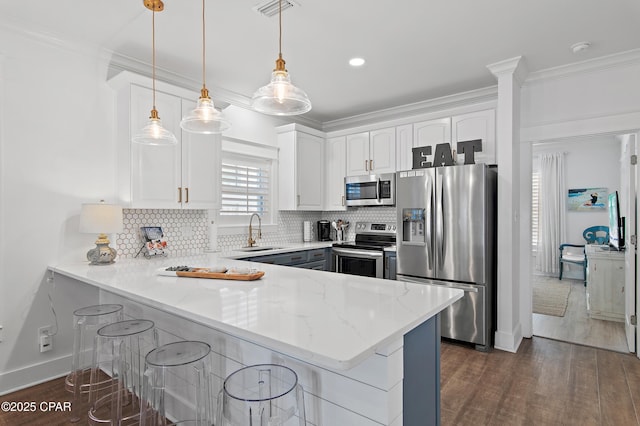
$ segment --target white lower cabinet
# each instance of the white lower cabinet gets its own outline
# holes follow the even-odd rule
[[[345,195],[345,186],[344,179],[346,171],[346,138],[343,136],[339,137],[326,139],[325,152],[325,168],[326,172],[325,189],[325,198],[324,211],[337,211],[346,210]]]
[[[625,312],[624,287],[625,287],[624,252],[609,250],[606,246],[604,251],[600,245],[586,245],[587,266],[587,286],[586,290],[587,300],[587,311],[590,318],[613,321],[624,322]]]
[[[163,88],[156,93],[156,105],[163,127],[172,132],[178,140],[178,144],[171,146],[151,146],[132,143],[131,138],[146,125],[153,103],[153,93],[151,87],[151,79],[124,72],[113,78],[110,82],[117,92],[117,120],[118,186],[121,203],[129,208],[182,209],[212,209],[219,208],[221,153],[220,135],[199,135],[183,132],[179,125],[182,115],[195,107],[195,101],[198,95],[166,84],[158,84]]]
[[[318,131],[295,124],[277,127],[279,152],[278,175],[279,184],[278,188],[279,210],[302,210],[321,211],[323,207],[324,184],[325,180],[324,165],[324,138],[320,136]]]

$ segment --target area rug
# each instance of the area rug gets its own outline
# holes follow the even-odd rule
[[[533,279],[533,313],[563,317],[565,314],[571,289],[571,286],[556,279],[551,280],[547,279]]]

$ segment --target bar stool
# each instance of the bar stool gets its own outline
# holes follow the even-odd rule
[[[211,366],[210,355],[211,349],[209,345],[203,342],[193,341],[180,341],[161,346],[148,353],[146,357],[145,380],[140,407],[140,426],[151,426],[171,424],[201,426],[211,426],[213,422],[211,391]]]
[[[138,401],[143,381],[144,358],[147,353],[157,347],[158,335],[153,322],[148,320],[132,319],[106,325],[99,329],[95,338],[93,357],[93,365],[90,378],[89,395],[90,408],[88,414],[89,424],[94,425],[110,424],[115,425],[127,424],[132,421],[137,422],[140,411]],[[110,372],[110,378],[106,387],[96,385],[103,382],[101,371]]]
[[[306,425],[306,417],[304,403],[304,396],[302,387],[298,382],[297,374],[291,369],[282,365],[266,364],[260,364],[245,367],[233,373],[226,378],[218,397],[217,421],[215,426],[235,426],[268,425],[288,426],[296,424],[300,426]]]
[[[80,415],[84,416],[87,411],[81,411],[80,407],[81,397],[89,393],[90,374],[93,357],[92,350],[95,332],[104,325],[123,320],[123,306],[119,304],[104,304],[100,305],[94,305],[78,309],[73,314],[74,341],[73,343],[72,368],[65,380],[65,388],[73,394],[70,422],[76,422],[80,420]]]

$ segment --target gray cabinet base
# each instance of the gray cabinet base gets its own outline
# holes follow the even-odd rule
[[[440,408],[440,314],[438,314],[404,335],[404,346],[403,350],[404,362],[403,395],[403,424],[408,426],[417,425],[439,426],[441,417]]]

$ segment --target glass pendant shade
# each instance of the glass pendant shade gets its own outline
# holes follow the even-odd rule
[[[251,107],[256,111],[270,115],[283,116],[297,115],[305,113],[311,110],[312,106],[310,101],[306,93],[292,84],[282,56],[282,0],[279,0],[279,39],[278,58],[276,61],[276,66],[272,73],[271,80],[269,84],[258,89],[254,94],[251,101]]]
[[[222,113],[215,109],[214,104],[209,95],[206,85],[206,54],[205,9],[205,0],[202,0],[202,80],[203,82],[200,96],[197,102],[196,108],[183,117],[180,123],[181,128],[186,131],[191,133],[208,134],[218,134],[223,132],[231,127],[230,123],[224,119]]]
[[[208,134],[216,134],[221,133],[230,128],[230,123],[224,119],[223,115],[219,111],[215,109],[213,101],[208,95],[207,89],[202,89],[202,93],[197,102],[196,108],[191,111],[181,120],[180,125],[183,130],[193,133]]]
[[[251,105],[254,110],[262,113],[281,116],[296,115],[302,114],[311,110],[311,103],[305,92],[291,84],[289,73],[285,70],[275,70],[272,74],[271,81],[269,84],[258,89],[254,94],[252,98]]]
[[[132,141],[139,144],[159,146],[166,145],[175,145],[178,143],[177,139],[173,133],[163,127],[160,119],[156,110],[152,110],[151,115],[147,124],[147,125],[142,128],[141,132],[132,137]]]
[[[176,136],[171,132],[163,127],[156,108],[156,98],[155,75],[156,70],[155,37],[155,13],[164,10],[164,3],[160,0],[144,0],[145,7],[152,11],[152,87],[153,105],[148,122],[142,129],[140,133],[136,134],[132,137],[132,142],[145,145],[164,146],[176,145],[178,142]]]

